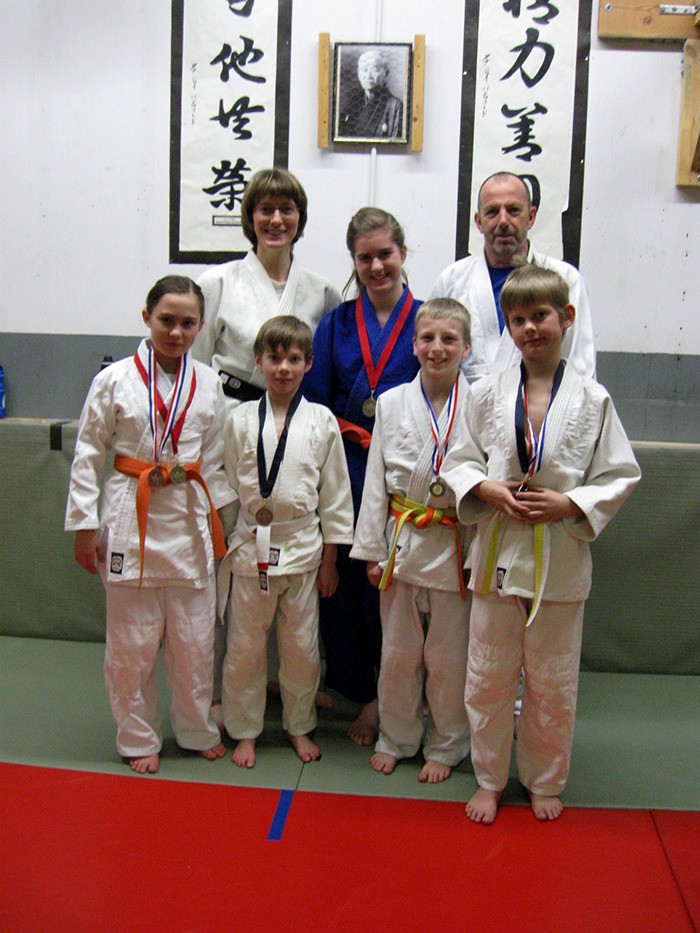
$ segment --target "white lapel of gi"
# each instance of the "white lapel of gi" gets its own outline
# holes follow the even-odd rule
[[[429,486],[434,477],[432,465],[432,459],[434,448],[434,443],[430,425],[430,416],[427,404],[422,392],[420,378],[420,372],[408,386],[410,417],[410,429],[416,438],[416,448],[420,445],[409,481],[407,491],[408,498],[423,505],[427,504],[431,496]],[[446,405],[438,418],[440,430],[444,432],[446,421]]]

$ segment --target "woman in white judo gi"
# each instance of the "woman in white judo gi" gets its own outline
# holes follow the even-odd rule
[[[222,380],[229,410],[244,401],[258,400],[266,389],[261,373],[256,367],[253,350],[255,338],[262,324],[273,316],[292,314],[307,323],[314,332],[323,315],[335,307],[342,300],[339,292],[323,277],[300,266],[293,256],[293,246],[303,235],[308,215],[306,193],[297,178],[288,170],[276,167],[255,172],[247,187],[241,203],[241,228],[253,247],[242,260],[235,260],[207,269],[198,280],[205,299],[205,323],[193,346],[193,357],[212,366]]]
[[[265,392],[263,376],[256,367],[253,349],[255,338],[262,324],[274,316],[292,314],[307,323],[313,332],[324,314],[336,306],[341,300],[340,294],[325,278],[300,266],[293,256],[293,246],[303,235],[308,215],[308,201],[303,187],[296,177],[286,169],[276,167],[257,171],[246,187],[241,206],[242,230],[253,247],[242,260],[235,260],[207,269],[198,280],[205,299],[205,322],[192,350],[194,358],[210,365],[222,380],[226,408],[229,413],[244,401],[258,400]],[[215,632],[214,715],[222,726],[220,699],[222,668],[226,642],[226,626],[218,625]]]

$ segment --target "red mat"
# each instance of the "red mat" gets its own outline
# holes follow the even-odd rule
[[[696,929],[700,929],[700,812],[653,811],[653,817],[665,852],[689,914],[695,924]]]
[[[280,792],[0,765],[1,797],[0,929],[15,933],[207,931],[231,927],[256,931],[425,931],[529,931],[682,933],[694,929],[688,910],[698,924],[697,814],[651,814],[647,811],[567,810],[557,823],[539,824],[525,807],[504,807],[493,827],[474,826],[465,818],[461,804],[303,793],[295,792],[280,842],[267,841],[280,798]]]

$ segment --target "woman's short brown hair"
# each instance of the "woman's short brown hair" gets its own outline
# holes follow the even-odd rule
[[[257,247],[257,238],[254,231],[253,214],[258,204],[266,198],[288,198],[295,203],[299,212],[299,223],[294,243],[302,237],[307,221],[308,200],[303,187],[296,177],[286,169],[277,167],[257,171],[247,185],[241,204],[241,220],[243,232],[254,248]]]

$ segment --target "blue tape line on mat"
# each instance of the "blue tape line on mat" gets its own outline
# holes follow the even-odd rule
[[[281,790],[280,797],[276,812],[273,819],[268,836],[268,841],[279,841],[282,836],[291,804],[294,791],[289,790]]]

